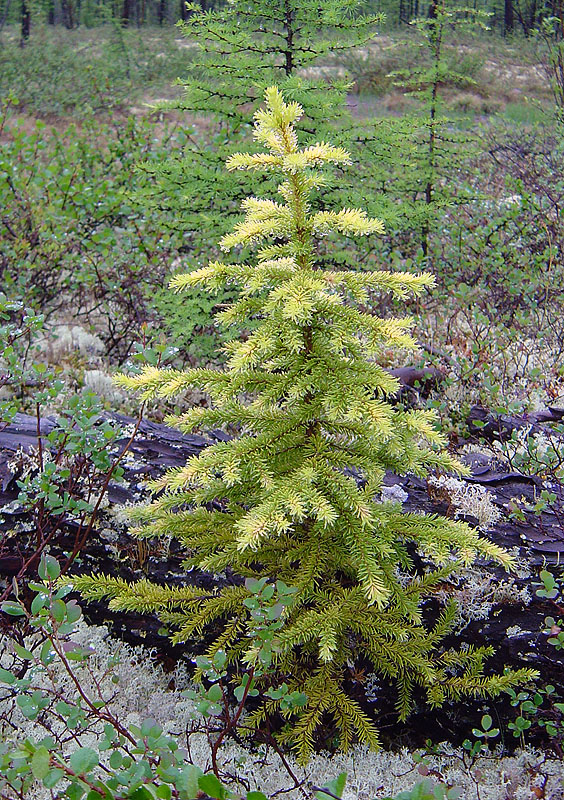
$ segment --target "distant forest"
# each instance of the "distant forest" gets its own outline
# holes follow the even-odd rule
[[[181,20],[187,19],[191,13],[191,4],[183,0],[0,0],[0,31],[7,24],[20,24],[22,29],[22,42],[28,38],[32,22],[60,25],[72,30],[81,26],[91,27],[110,22],[119,22],[122,26],[172,25]],[[460,0],[459,6],[484,11],[490,15],[489,25],[492,31],[506,35],[519,33],[527,37],[540,27],[546,18],[555,18],[561,34],[564,38],[564,0]],[[416,18],[433,15],[438,0],[368,0],[364,9],[368,13],[381,12],[386,15],[386,26],[393,27],[407,25]],[[205,10],[212,11],[227,4],[226,0],[201,0],[198,5]],[[283,0],[272,0],[283,8]]]

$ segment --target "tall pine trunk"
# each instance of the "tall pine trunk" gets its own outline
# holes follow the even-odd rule
[[[514,17],[513,0],[504,0],[504,35],[506,35],[513,32],[514,28]]]
[[[23,48],[29,39],[30,35],[31,19],[30,9],[27,3],[27,0],[22,0],[21,7],[21,30],[20,47]]]

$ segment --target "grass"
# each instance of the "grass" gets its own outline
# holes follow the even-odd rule
[[[518,125],[527,126],[532,126],[543,122],[546,117],[546,113],[538,102],[533,101],[525,102],[511,102],[507,103],[503,112],[503,116],[508,120]]]

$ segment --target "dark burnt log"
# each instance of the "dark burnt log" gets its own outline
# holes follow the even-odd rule
[[[515,471],[506,471],[484,454],[472,454],[464,457],[472,469],[472,475],[464,480],[470,485],[478,484],[491,491],[495,502],[502,514],[502,520],[491,534],[502,545],[508,547],[527,547],[532,564],[540,564],[546,557],[555,561],[564,556],[564,488],[551,480],[548,488],[556,497],[555,503],[541,514],[527,516],[525,523],[507,517],[512,498],[522,498],[532,505],[547,483],[537,476],[528,476]],[[122,465],[125,471],[123,482],[110,483],[109,498],[111,504],[137,503],[146,494],[144,482],[160,477],[166,469],[183,466],[188,458],[198,453],[215,441],[224,441],[229,437],[221,431],[213,431],[206,436],[188,435],[165,425],[144,420],[129,451],[133,458]],[[19,448],[26,452],[37,446],[37,423],[35,417],[18,414],[10,424],[0,431],[0,510],[5,518],[0,530],[6,530],[7,519],[12,525],[25,514],[16,502],[18,489],[16,482],[17,476],[10,469],[11,459]],[[405,509],[437,513],[437,502],[430,494],[426,482],[413,476],[397,476],[389,473],[383,482],[388,486],[397,484],[409,495],[404,505]],[[564,410],[549,409],[516,419],[520,425],[523,419],[529,420],[528,424],[543,424],[546,419],[560,419]],[[106,414],[105,419],[113,420],[123,426],[134,426],[134,418],[116,414]],[[41,434],[47,434],[56,426],[56,419],[41,419]],[[120,452],[129,440],[125,434],[115,445],[116,452]],[[504,421],[507,431],[512,422],[508,417]],[[531,422],[532,417],[543,422]]]
[[[539,570],[548,563],[557,575],[564,560],[564,487],[550,484],[557,501],[540,514],[526,514],[523,522],[508,516],[511,504],[515,496],[533,504],[546,484],[538,477],[504,470],[484,454],[473,453],[465,457],[473,473],[465,482],[469,487],[479,485],[488,490],[501,515],[498,524],[482,534],[507,549],[515,548],[531,573],[512,576],[510,592],[490,603],[488,614],[483,618],[468,617],[468,623],[445,641],[448,646],[493,644],[495,650],[490,669],[502,671],[504,667],[532,666],[541,672],[541,684],[553,683],[564,694],[564,654],[547,644],[547,635],[542,633],[545,616],[560,616],[550,601],[536,596]],[[186,435],[165,425],[144,421],[123,465],[125,472],[123,482],[109,485],[110,508],[98,521],[79,562],[72,569],[84,573],[102,572],[133,581],[142,577],[172,585],[196,585],[207,591],[241,582],[241,577],[231,573],[215,576],[196,570],[187,572],[182,565],[184,553],[174,540],[166,550],[149,541],[142,546],[130,536],[123,522],[111,517],[114,504],[133,503],[149,498],[144,483],[161,475],[166,468],[177,467],[215,441],[224,441],[228,436],[218,430],[205,436]],[[37,446],[37,424],[35,418],[19,415],[0,432],[0,581],[7,585],[33,547],[32,537],[26,542],[25,525],[27,516],[17,503],[17,477],[9,467],[19,447],[26,451]],[[109,625],[113,633],[129,642],[155,648],[164,665],[180,658],[188,660],[205,649],[206,640],[194,640],[181,647],[172,647],[168,638],[160,633],[161,623],[155,616],[109,611],[103,603],[82,604],[87,618],[92,623]],[[455,730],[465,731],[479,723],[482,705],[469,703],[430,713],[417,709],[409,724],[413,742],[421,732],[421,745],[428,734],[431,717],[434,730],[452,738]],[[401,487],[406,495],[403,510],[454,516],[457,510],[434,492],[428,482],[412,475],[402,476],[386,473],[384,485]],[[509,578],[504,571],[488,563],[478,563],[475,580],[491,586],[504,585]],[[76,531],[71,521],[64,525],[50,551],[59,556],[72,545]],[[447,582],[440,588],[444,596],[453,595],[464,607],[467,585]],[[399,736],[393,717],[394,689],[381,687],[389,700],[390,736]],[[532,424],[543,425],[560,418],[553,408],[539,413]],[[431,623],[441,607],[438,599],[430,598],[425,605],[425,616]],[[105,418],[133,428],[135,419],[108,413]],[[56,420],[41,420],[42,434],[52,430]],[[496,705],[496,713],[509,718],[515,710]],[[359,697],[368,714],[372,710],[369,701],[362,701],[362,685],[358,685]],[[116,445],[116,453],[124,447],[129,437],[125,434]],[[528,592],[531,602],[523,603],[523,592]],[[381,727],[387,728],[385,712]],[[512,422],[506,419],[507,431]]]
[[[396,400],[400,400],[409,404],[417,404],[420,398],[427,398],[430,394],[432,390],[438,389],[445,378],[444,372],[438,368],[432,367],[417,368],[412,366],[407,366],[388,370],[389,373],[398,379],[400,383],[400,387],[395,397]]]
[[[471,408],[466,421],[471,434],[489,441],[504,441],[510,438],[514,430],[529,428],[531,434],[550,431],[549,423],[560,423],[564,418],[564,409],[551,407],[534,412],[517,415],[502,414],[494,412],[477,405]]]

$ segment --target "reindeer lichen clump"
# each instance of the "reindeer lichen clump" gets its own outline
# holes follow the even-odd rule
[[[440,641],[456,619],[455,607],[447,607],[432,628],[423,624],[421,606],[423,595],[447,574],[483,554],[509,567],[510,557],[462,521],[402,512],[399,504],[374,502],[381,492],[385,470],[425,475],[430,468],[459,469],[446,451],[432,411],[402,409],[385,400],[397,392],[399,383],[374,360],[381,348],[414,348],[409,319],[380,319],[366,311],[371,290],[388,291],[401,298],[434,285],[431,275],[384,271],[358,272],[321,269],[316,261],[316,241],[341,234],[351,238],[382,232],[382,224],[356,209],[313,211],[309,197],[325,185],[324,166],[350,164],[348,152],[322,142],[300,150],[294,124],[303,112],[297,103],[285,103],[276,87],[266,91],[266,107],[255,114],[255,137],[266,151],[231,156],[226,168],[280,174],[279,201],[250,197],[242,203],[246,218],[219,242],[223,250],[257,249],[253,263],[214,263],[173,279],[172,289],[185,292],[202,285],[211,291],[236,286],[239,299],[218,314],[224,324],[249,334],[228,344],[226,369],[159,369],[147,365],[138,376],[119,376],[119,384],[148,398],[174,396],[197,385],[210,395],[211,408],[195,408],[169,420],[185,432],[228,426],[239,431],[237,438],[214,444],[153,484],[162,494],[139,512],[142,536],[174,536],[187,548],[187,565],[217,573],[229,567],[235,575],[281,581],[295,589],[293,603],[284,609],[273,653],[272,673],[308,697],[304,707],[285,708],[269,697],[249,719],[256,726],[277,711],[290,721],[279,736],[306,762],[321,724],[332,716],[345,749],[356,735],[374,748],[379,744],[375,722],[345,690],[344,678],[350,665],[368,657],[375,670],[397,683],[397,710],[403,720],[409,713],[414,686],[419,686],[432,706],[465,695],[493,695],[530,676],[530,670],[484,677],[483,664],[490,648],[441,651]],[[87,597],[110,596],[112,608],[155,611],[174,632],[173,641],[185,643],[211,625],[224,624],[209,648],[210,657],[221,648],[239,670],[256,660],[256,647],[246,635],[249,591],[241,582],[204,593],[198,587],[168,588],[144,581],[131,585],[117,578],[97,576],[74,581]],[[437,567],[425,575],[415,575],[412,558],[413,546]]]

